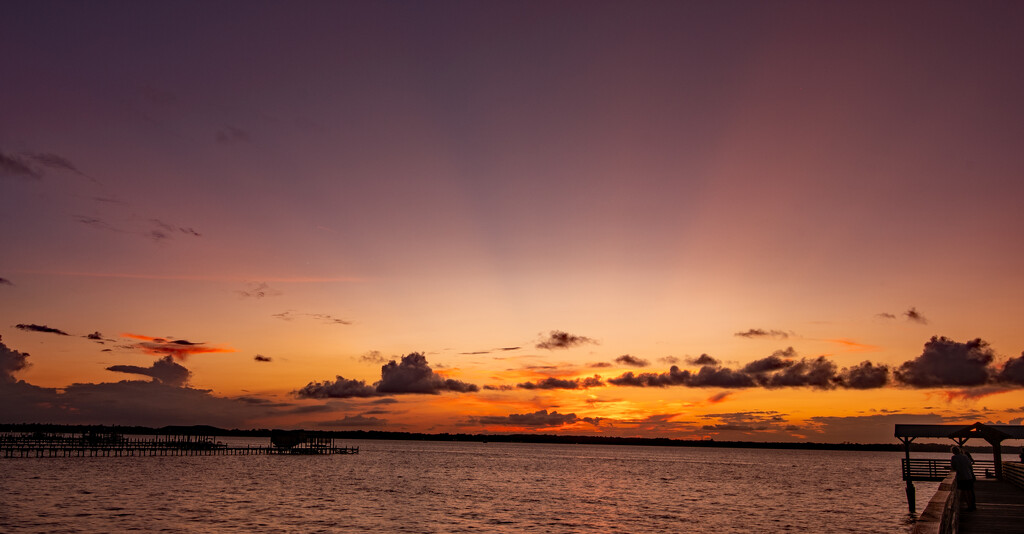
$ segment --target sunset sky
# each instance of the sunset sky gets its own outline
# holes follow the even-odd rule
[[[1024,2],[90,2],[7,1],[0,14],[0,421],[458,432],[551,432],[680,438],[892,442],[893,423],[1022,422],[1024,404]]]

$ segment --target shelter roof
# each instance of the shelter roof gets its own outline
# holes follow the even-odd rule
[[[971,438],[975,437],[1000,441],[1006,439],[1024,439],[1024,425],[987,425],[979,422],[971,425],[938,425],[916,424],[896,424],[894,436],[898,438]]]

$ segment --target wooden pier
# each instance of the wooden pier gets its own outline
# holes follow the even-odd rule
[[[0,458],[110,457],[159,456],[228,456],[251,455],[319,455],[358,454],[359,447],[338,446],[331,438],[298,431],[276,431],[272,436],[270,446],[249,445],[243,446],[229,446],[208,435],[161,435],[142,438],[127,438],[116,433],[46,434],[39,433],[31,434],[0,434]]]
[[[123,447],[111,446],[0,446],[0,458],[45,458],[68,457],[118,457],[141,456],[215,456],[256,455],[315,455],[358,454],[359,447],[351,447],[296,448],[287,449],[270,446],[223,447],[211,448],[180,448],[136,445]]]

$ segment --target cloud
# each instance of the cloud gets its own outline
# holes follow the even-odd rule
[[[899,383],[912,387],[920,388],[954,386],[979,386],[988,383],[993,377],[993,370],[991,364],[994,358],[994,354],[988,343],[980,339],[960,343],[944,337],[933,336],[924,346],[923,353],[913,360],[905,362],[895,370],[895,378]]]
[[[1012,358],[1004,365],[1003,370],[999,373],[998,378],[999,382],[1024,386],[1024,351],[1018,358]]]
[[[781,339],[786,339],[790,337],[791,333],[779,330],[768,330],[757,328],[753,328],[743,332],[738,332],[734,334],[735,336],[748,338],[748,339],[765,337]]]
[[[195,228],[178,226],[167,223],[159,219],[150,219],[150,222],[157,227],[149,231],[146,236],[155,241],[161,241],[172,238],[172,236],[180,233],[194,237],[202,237],[202,234],[195,230]]]
[[[218,143],[224,145],[231,145],[241,143],[247,143],[251,142],[250,134],[238,128],[230,126],[226,126],[217,132],[215,138]]]
[[[260,354],[256,354],[254,357],[254,361],[259,362],[271,362],[272,358]]]
[[[10,286],[14,286],[13,282],[5,278],[0,277],[0,286],[5,285]]]
[[[883,364],[874,364],[868,360],[856,365],[848,368],[844,368],[838,377],[839,382],[843,387],[855,389],[873,389],[883,387],[889,384],[890,370],[888,366]]]
[[[795,356],[795,351],[791,346],[786,349],[777,351],[767,357],[750,362],[743,367],[742,371],[746,373],[755,374],[761,374],[781,370],[794,364],[790,359],[786,359]]]
[[[379,351],[369,351],[369,352],[362,354],[359,358],[360,361],[368,363],[378,363],[382,364],[388,361]]]
[[[591,363],[587,365],[587,367],[592,368],[606,368],[614,366],[611,363],[607,362],[594,362],[596,363]]]
[[[331,398],[373,397],[379,395],[375,387],[367,384],[363,380],[346,379],[338,375],[334,382],[325,381],[323,382],[311,382],[294,393],[300,398],[314,398],[318,399]]]
[[[74,164],[64,157],[50,153],[24,153],[28,158],[40,165],[54,169],[70,171],[82,176],[89,177],[77,168]]]
[[[86,338],[92,340],[101,341],[104,339],[103,338],[102,334],[98,331],[94,331],[94,332],[85,336]]]
[[[688,364],[695,365],[708,365],[713,366],[720,365],[720,361],[706,354],[702,354],[696,358],[687,358],[686,361]]]
[[[666,356],[658,359],[658,361],[664,363],[672,365],[678,364],[681,360],[677,357],[673,356]]]
[[[578,417],[575,413],[561,414],[555,411],[540,410],[532,413],[522,414],[510,414],[506,416],[483,416],[471,418],[471,422],[483,425],[503,425],[537,427],[549,427],[570,425],[580,422],[586,422],[597,426],[602,418]]]
[[[140,349],[147,354],[160,355],[169,355],[180,360],[185,360],[189,355],[205,353],[226,353],[235,352],[234,348],[209,346],[204,342],[193,342],[182,339],[178,340],[127,333],[121,333],[122,337],[140,340],[142,341],[128,348]]]
[[[895,315],[891,313],[883,312],[875,315],[875,317],[883,319],[896,319],[896,315]]]
[[[479,391],[479,386],[452,379],[447,379],[435,373],[428,364],[425,357],[420,353],[411,353],[402,357],[400,362],[391,360],[381,368],[381,380],[370,386],[362,380],[345,379],[339,375],[334,382],[311,382],[294,393],[301,398],[336,398],[369,397],[400,394],[439,394],[446,391],[460,392],[462,393]]]
[[[716,404],[722,402],[732,395],[732,392],[728,391],[724,391],[713,395],[707,399],[707,402],[711,404]]]
[[[560,331],[554,330],[549,332],[548,338],[536,344],[536,348],[552,350],[557,349],[566,349],[585,344],[597,344],[594,340],[583,336],[579,336]]]
[[[64,336],[69,336],[68,333],[59,329],[43,325],[31,324],[17,324],[16,328],[21,330],[44,333],[51,333]]]
[[[187,382],[191,374],[188,369],[174,362],[172,356],[169,355],[157,360],[151,367],[142,367],[130,365],[117,365],[106,368],[110,371],[143,375],[165,384],[178,387],[184,386]]]
[[[571,379],[563,379],[552,377],[533,382],[519,383],[516,387],[529,390],[540,389],[585,389],[604,386],[603,382],[598,375],[590,377]]]
[[[620,364],[636,367],[645,367],[651,364],[648,360],[632,356],[628,354],[616,357],[614,361]]]
[[[515,390],[517,387],[510,385],[485,385],[481,388],[485,390],[496,391],[508,391]]]
[[[961,389],[959,390],[948,390],[940,392],[947,402],[952,402],[955,400],[975,400],[994,395],[1012,391],[1012,389],[1006,387],[990,385],[991,386],[985,386]]]
[[[247,290],[236,290],[237,293],[244,298],[250,298],[260,299],[271,296],[278,296],[284,294],[280,291],[270,287],[268,283],[262,282],[259,283],[251,282],[247,284],[248,288]]]
[[[803,358],[799,360],[790,359],[797,353],[791,347],[775,352],[767,357],[750,362],[740,369],[732,369],[721,366],[718,360],[705,355],[691,361],[704,363],[696,373],[673,366],[665,373],[646,373],[636,374],[628,372],[606,381],[611,384],[620,386],[641,387],[666,387],[673,386],[696,387],[715,387],[735,389],[756,387],[773,388],[794,387],[867,389],[882,387],[888,383],[889,371],[888,367],[867,362],[839,371],[835,363],[823,356],[811,359]]]
[[[43,175],[29,166],[28,162],[17,156],[13,155],[7,155],[0,151],[0,175],[6,175],[39,180]]]
[[[388,421],[384,419],[375,417],[370,417],[360,414],[361,415],[348,416],[335,420],[318,422],[317,425],[321,427],[336,428],[362,428],[381,427],[387,425]]]
[[[829,339],[823,340],[828,342],[840,345],[846,348],[848,352],[872,352],[880,350],[879,346],[870,345],[843,338],[839,338],[835,339]]]
[[[434,373],[427,363],[426,358],[420,353],[411,353],[401,358],[401,362],[390,361],[381,368],[381,381],[377,383],[377,391],[384,394],[394,394],[417,393],[437,394],[443,391],[468,392],[474,392],[479,390],[478,386],[452,379],[446,379]]]
[[[14,382],[13,373],[26,368],[30,365],[27,361],[29,354],[17,351],[6,346],[2,341],[2,337],[0,337],[0,383],[7,382]]]
[[[272,317],[287,321],[291,321],[298,317],[306,317],[318,319],[327,324],[340,325],[349,325],[354,324],[350,321],[336,318],[328,314],[312,313],[301,313],[295,314],[290,309],[284,312],[272,315]]]
[[[928,320],[922,315],[917,311],[915,307],[912,307],[903,314],[908,320],[922,324],[928,324]]]

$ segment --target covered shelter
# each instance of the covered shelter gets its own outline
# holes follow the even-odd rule
[[[910,513],[914,513],[915,497],[914,481],[940,481],[947,475],[949,468],[948,461],[929,459],[910,460],[910,443],[919,438],[947,438],[962,446],[973,437],[983,439],[992,446],[993,462],[976,462],[976,467],[991,464],[995,478],[1002,479],[1002,442],[1008,439],[1024,440],[1024,425],[991,425],[978,422],[970,425],[896,424],[894,434],[904,445],[905,456],[902,462],[902,475],[905,482]]]

